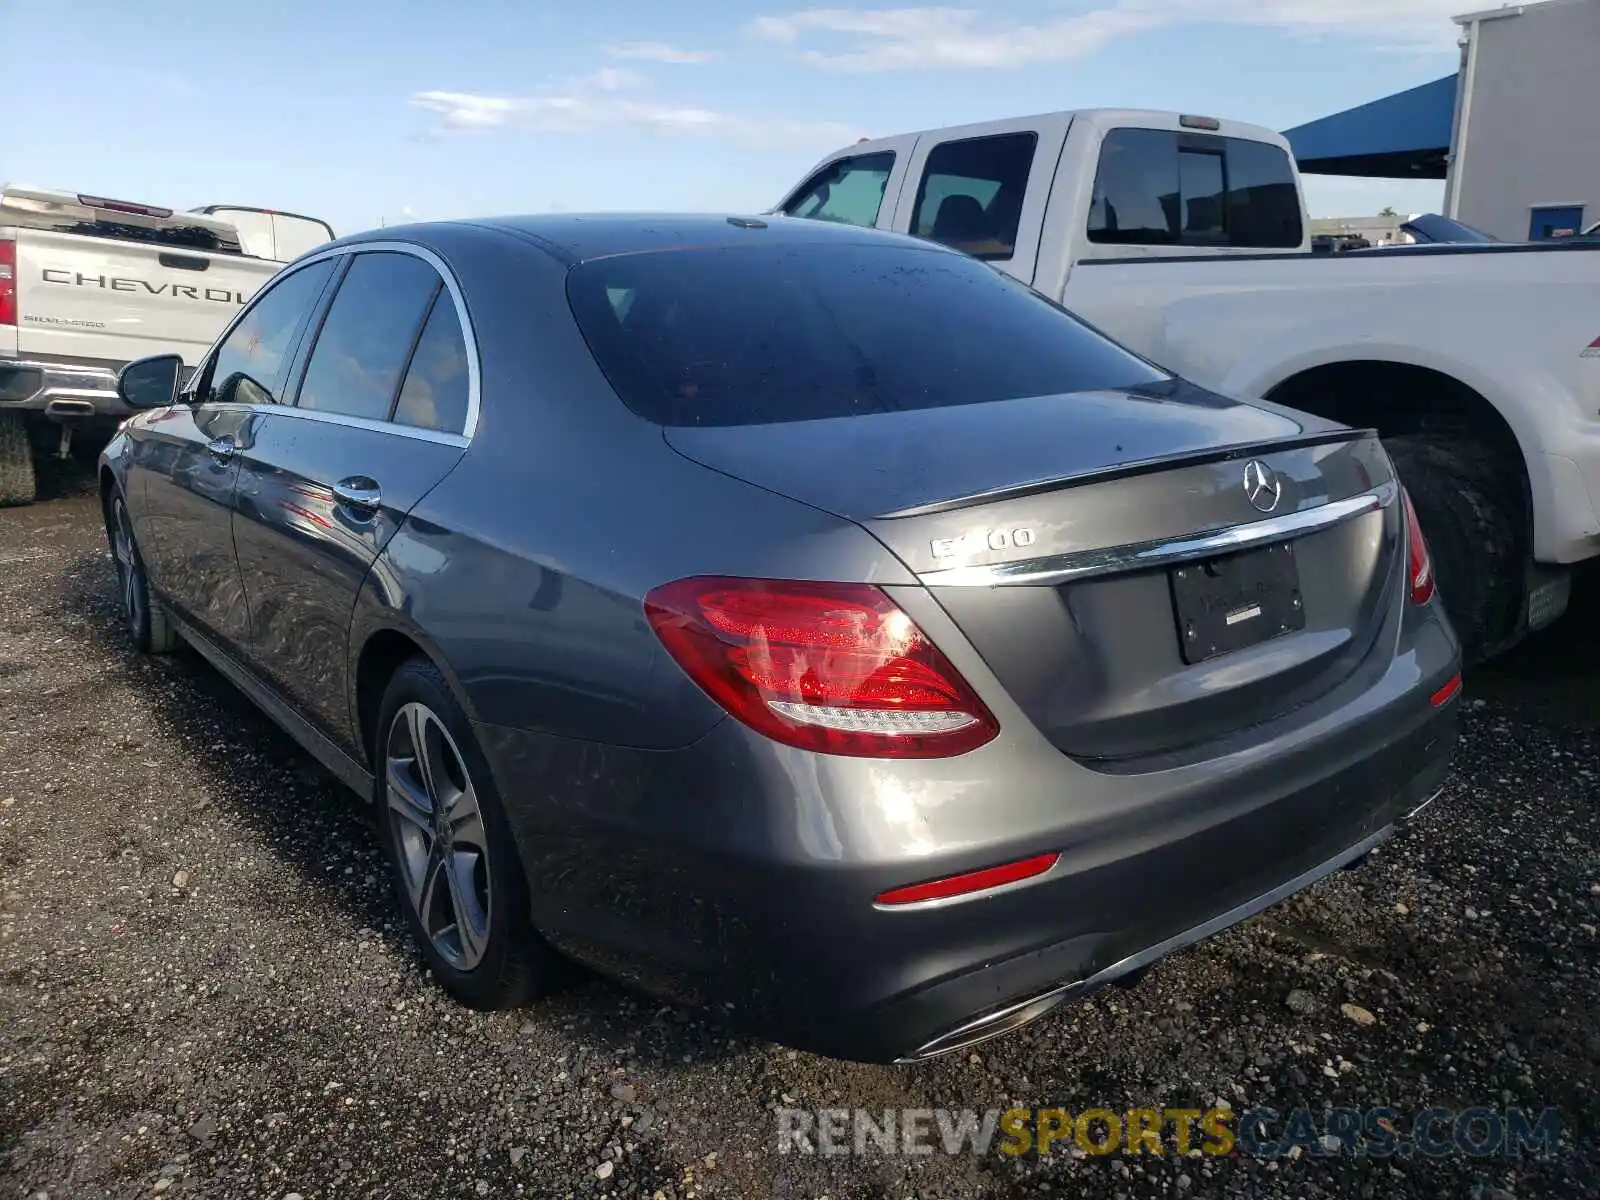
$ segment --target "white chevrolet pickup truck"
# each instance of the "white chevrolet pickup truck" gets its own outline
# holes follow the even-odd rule
[[[1600,244],[1412,246],[1341,255],[1313,255],[1299,177],[1283,137],[1263,128],[1205,117],[1132,110],[1095,110],[1050,114],[864,141],[831,154],[773,211],[911,233],[966,251],[1021,280],[1157,363],[1216,391],[1271,400],[1380,433],[1414,501],[1433,551],[1443,597],[1471,662],[1492,656],[1561,614],[1568,600],[1568,565],[1600,554],[1600,269]]]
[[[53,439],[64,457],[75,432],[108,436],[127,413],[116,392],[116,371],[129,360],[157,353],[179,353],[192,366],[246,300],[290,258],[333,236],[321,220],[259,210],[218,206],[192,213],[73,193],[10,186],[0,189],[0,505],[31,502],[35,491],[34,451]]]

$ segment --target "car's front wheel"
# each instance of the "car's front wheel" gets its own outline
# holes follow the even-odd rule
[[[134,642],[140,653],[163,654],[172,652],[177,646],[178,636],[165,612],[150,594],[147,577],[125,500],[120,493],[113,493],[107,515],[108,534],[112,556],[116,567],[120,607]]]
[[[402,665],[386,690],[375,739],[375,801],[396,888],[410,927],[434,975],[451,994],[469,1007],[488,1010],[514,1007],[553,985],[561,974],[559,958],[531,927],[526,883],[499,797],[469,724],[436,666],[418,657]]]

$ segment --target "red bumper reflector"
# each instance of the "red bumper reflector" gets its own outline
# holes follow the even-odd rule
[[[882,905],[908,904],[968,894],[997,887],[1041,874],[1049,870],[1060,858],[1059,852],[1051,852],[1010,863],[886,891],[876,898],[876,903]]]
[[[1430,697],[1430,704],[1434,707],[1442,706],[1457,695],[1462,686],[1462,675],[1458,672],[1442,687]]]

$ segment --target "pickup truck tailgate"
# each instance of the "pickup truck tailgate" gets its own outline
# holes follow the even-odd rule
[[[280,264],[245,257],[38,229],[16,229],[17,355],[125,362],[149,353],[176,352],[192,366],[244,303],[278,270]]]

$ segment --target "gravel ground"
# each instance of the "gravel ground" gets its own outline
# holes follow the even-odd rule
[[[80,493],[0,515],[0,1197],[648,1196],[964,1197],[1016,1195],[1550,1197],[1600,1194],[1596,924],[1600,919],[1600,752],[1595,731],[1600,605],[1592,593],[1565,623],[1470,684],[1464,744],[1450,788],[1419,824],[1369,864],[1151,971],[1138,984],[1055,1014],[979,1054],[907,1069],[842,1064],[731,1035],[714,1024],[593,979],[521,1012],[480,1016],[451,1005],[428,981],[394,914],[367,816],[355,802],[194,655],[141,661],[123,639],[94,501]],[[1430,1105],[1558,1108],[1564,1133],[1552,1158],[1225,1158],[959,1155],[830,1157],[776,1153],[776,1107],[1209,1107],[1218,1097],[1238,1109],[1384,1105],[1410,1115]]]

